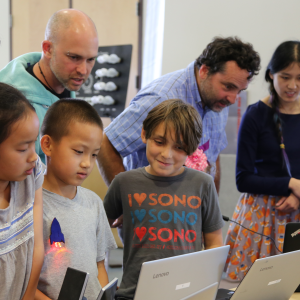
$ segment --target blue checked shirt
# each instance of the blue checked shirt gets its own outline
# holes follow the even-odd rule
[[[122,157],[125,169],[130,170],[149,165],[146,156],[145,145],[141,139],[141,134],[142,124],[147,115],[150,110],[162,102],[168,99],[180,99],[194,106],[202,117],[203,127],[203,135],[201,139],[200,146],[209,140],[209,148],[205,152],[209,162],[212,166],[211,171],[211,175],[215,176],[215,163],[219,154],[227,145],[227,140],[225,131],[228,115],[228,108],[224,108],[219,114],[207,108],[203,109],[194,72],[194,61],[185,69],[179,70],[165,75],[155,80],[142,89],[131,102],[129,106],[105,129],[105,133],[112,144]]]

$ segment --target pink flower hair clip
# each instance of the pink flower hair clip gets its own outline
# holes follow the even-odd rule
[[[205,171],[208,165],[207,158],[206,154],[204,153],[202,149],[197,149],[193,154],[187,157],[185,164],[187,167],[201,171]]]

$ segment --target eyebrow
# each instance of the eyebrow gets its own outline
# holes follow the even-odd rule
[[[30,140],[28,141],[24,141],[19,143],[18,145],[29,144],[36,141],[37,140]]]
[[[70,53],[69,51],[65,54],[68,56],[75,56],[79,58],[83,58],[84,57],[80,55],[75,53]],[[96,59],[97,57],[98,56],[93,56],[89,58],[86,59],[92,59],[90,58]]]
[[[230,85],[237,89],[239,88],[233,83],[231,82],[226,82],[223,84],[228,85]]]
[[[227,85],[225,84],[232,85],[235,89],[239,89],[234,83],[228,82],[223,84]],[[244,89],[239,90],[239,92],[247,90],[247,88],[242,88]]]
[[[161,138],[165,139],[165,136],[157,135],[153,135],[153,138]]]

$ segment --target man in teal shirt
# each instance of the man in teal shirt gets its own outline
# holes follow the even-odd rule
[[[35,108],[41,125],[46,112],[49,106],[53,103],[62,98],[75,98],[75,91],[78,91],[89,75],[94,65],[98,50],[98,38],[96,28],[93,22],[87,15],[80,11],[72,9],[64,9],[53,14],[48,22],[45,33],[45,39],[42,43],[42,53],[30,53],[20,56],[13,60],[4,68],[0,72],[0,81],[12,85],[23,93]],[[44,155],[37,140],[36,147],[36,151],[44,162]]]

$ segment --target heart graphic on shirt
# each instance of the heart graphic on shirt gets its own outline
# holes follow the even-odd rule
[[[142,240],[147,231],[146,227],[140,227],[142,228],[136,227],[135,230],[135,232],[138,237],[140,241]]]
[[[148,196],[144,193],[140,193],[142,194],[135,193],[134,196],[134,198],[138,203],[140,207],[141,205],[146,198]]]
[[[139,212],[139,210],[135,210],[135,212],[134,212],[136,217],[137,217],[140,222],[142,222],[142,221],[144,218],[146,214],[146,210],[145,209],[141,209]]]

